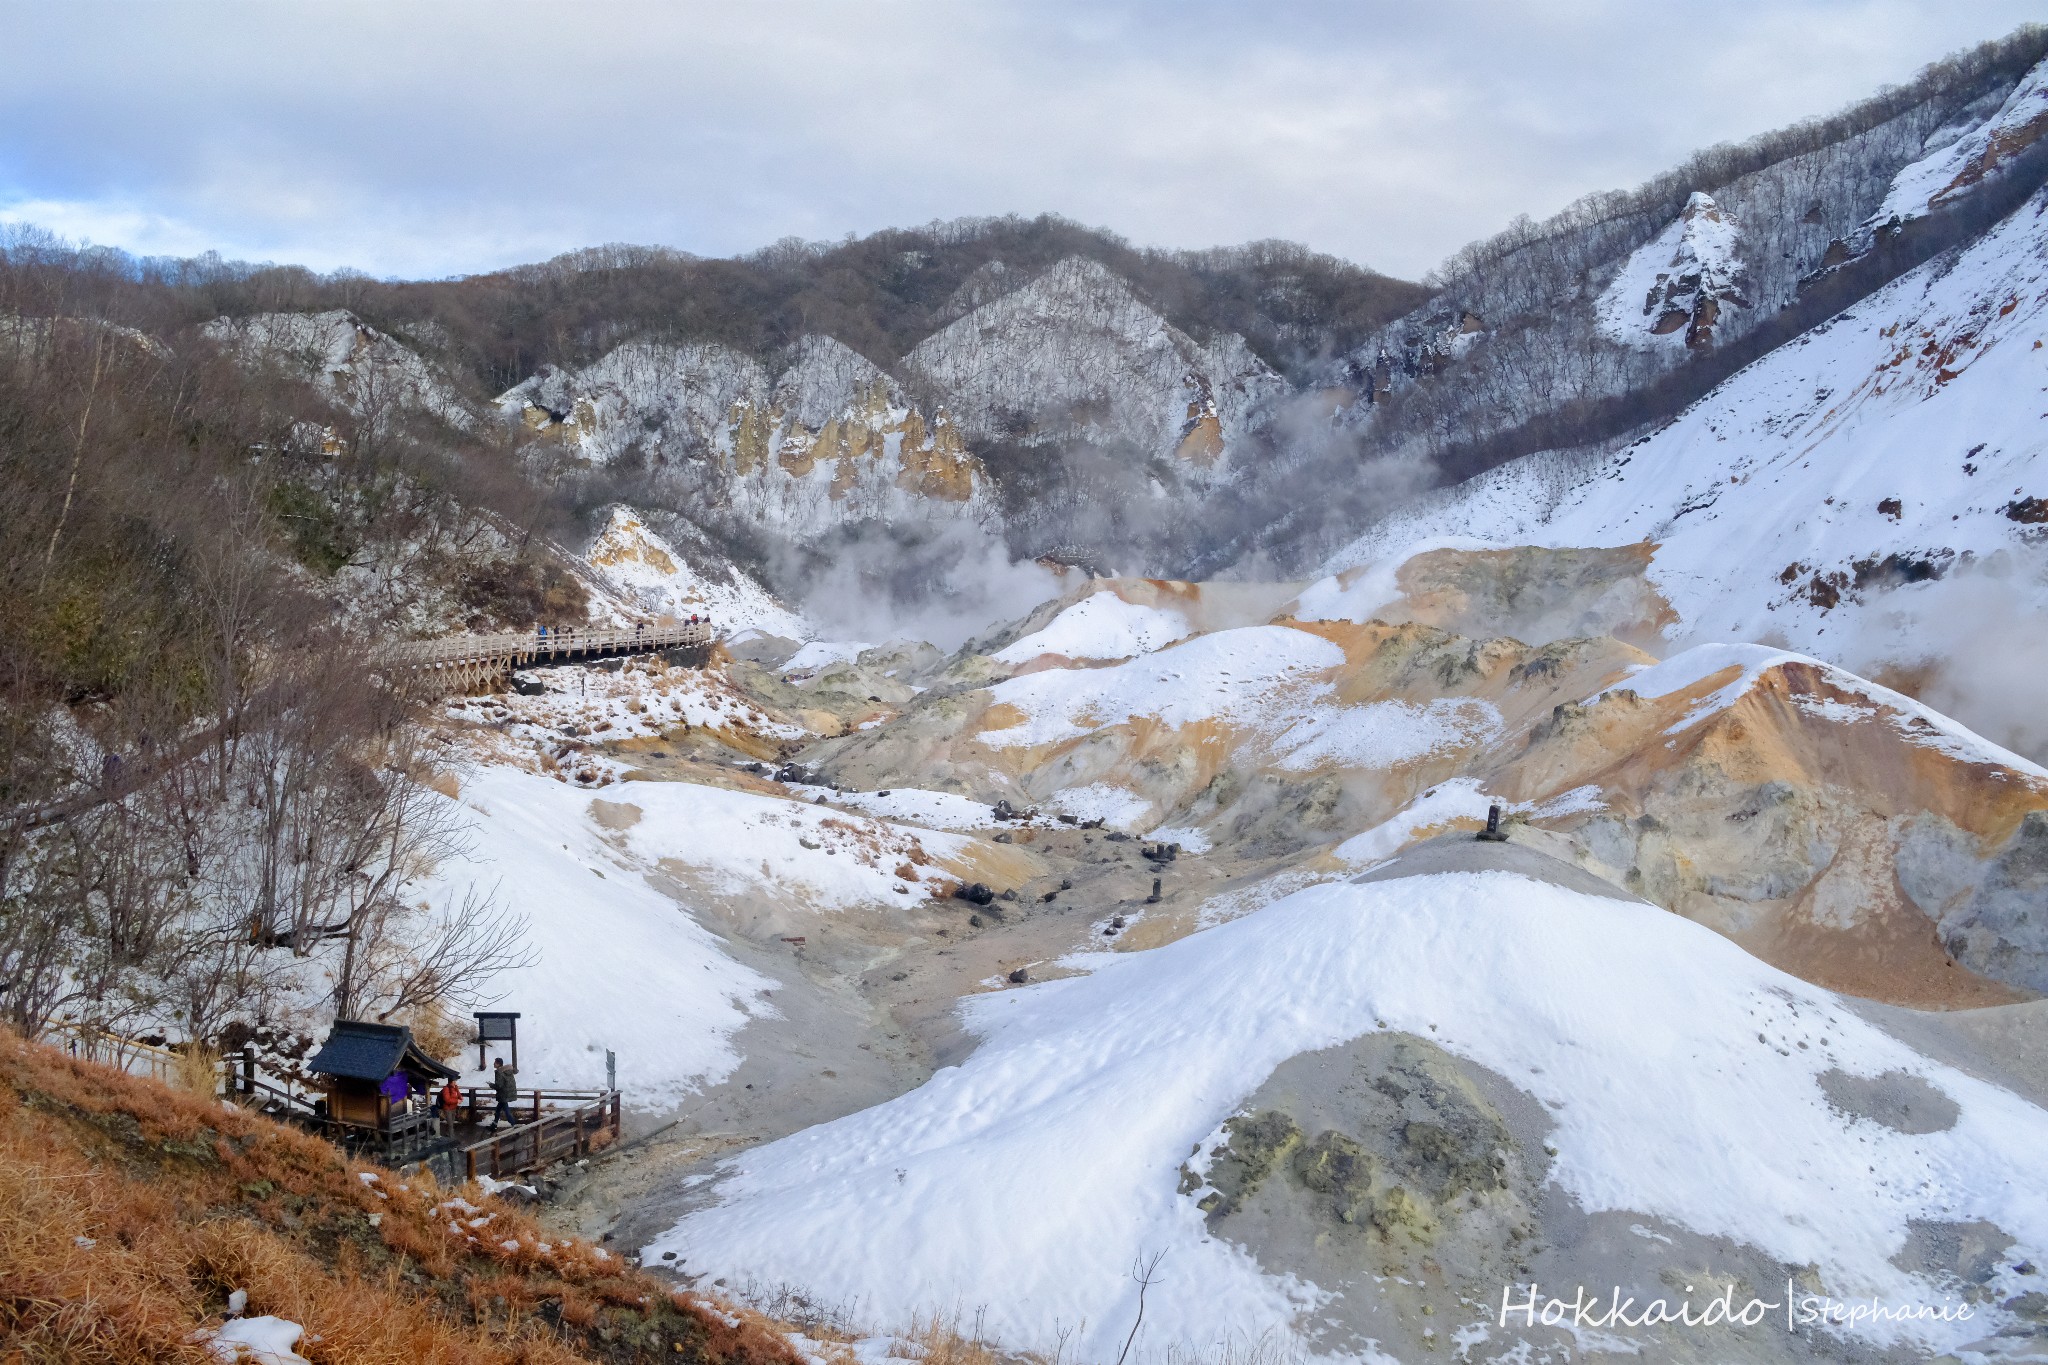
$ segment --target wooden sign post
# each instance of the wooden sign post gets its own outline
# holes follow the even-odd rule
[[[503,1043],[508,1045],[512,1067],[516,1072],[518,1064],[516,1021],[520,1018],[520,1012],[477,1012],[477,1043],[479,1050],[478,1070],[483,1070],[488,1064],[487,1051],[490,1043]]]

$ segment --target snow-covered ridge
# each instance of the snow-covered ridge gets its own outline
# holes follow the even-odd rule
[[[1997,175],[2009,161],[2048,132],[2048,61],[2030,70],[1992,116],[1946,143],[1937,134],[1932,152],[1898,172],[1884,201],[1865,225],[1866,231],[1919,217],[1965,194],[1987,178]]]
[[[453,389],[419,354],[393,338],[369,326],[344,309],[320,313],[270,313],[241,318],[219,318],[202,328],[203,335],[233,351],[248,364],[279,363],[313,380],[359,416],[379,418],[398,409],[422,409],[462,429],[471,426],[474,419]]]
[[[1890,723],[1909,742],[1939,750],[1961,761],[2008,769],[2048,787],[2048,769],[1988,740],[1951,718],[1907,696],[1808,656],[1758,644],[1703,644],[1631,673],[1587,701],[1588,705],[1621,688],[1651,699],[1687,692],[1714,678],[1733,675],[1695,702],[1691,711],[1668,730],[1675,734],[1733,706],[1772,671],[1790,665],[1813,669],[1830,688],[1866,699],[1873,706],[1836,702],[1805,702],[1817,715],[1839,721],[1856,721],[1876,716],[1879,705],[1892,712]]]

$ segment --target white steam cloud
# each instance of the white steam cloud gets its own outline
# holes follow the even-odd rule
[[[803,613],[823,638],[867,641],[924,640],[948,652],[997,624],[1017,619],[1063,592],[1062,575],[1039,562],[1013,559],[1000,536],[974,525],[956,522],[907,529],[899,526],[848,535],[804,557],[803,562],[778,565],[777,579],[794,587]]]

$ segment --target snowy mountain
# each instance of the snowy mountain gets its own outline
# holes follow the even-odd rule
[[[1136,461],[1163,460],[1176,475],[1198,484],[1225,474],[1229,455],[1266,419],[1262,408],[1290,388],[1233,334],[1201,346],[1135,297],[1127,283],[1096,262],[1078,257],[1060,262],[1035,279],[971,311],[909,351],[905,371],[928,385],[960,419],[971,438],[1010,439],[1033,445],[1125,447]]]
[[[1848,313],[1755,363],[1653,434],[1611,452],[1528,457],[1388,517],[1333,558],[1327,567],[1359,573],[1365,565],[1397,563],[1411,543],[1451,534],[1502,544],[1651,547],[1647,576],[1677,612],[1673,638],[1772,640],[1873,673],[1897,669],[2010,743],[2040,744],[2045,732],[1969,677],[2032,645],[1986,634],[1991,619],[2024,620],[2048,608],[2048,547],[2039,536],[2044,399],[2048,298],[2048,196],[2038,195],[1974,244],[1904,276]]]

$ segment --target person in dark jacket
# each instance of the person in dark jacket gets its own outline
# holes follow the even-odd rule
[[[491,1127],[494,1132],[501,1123],[510,1124],[515,1123],[511,1111],[511,1104],[516,1095],[516,1071],[505,1063],[503,1057],[494,1059],[492,1083],[496,1105]]]

